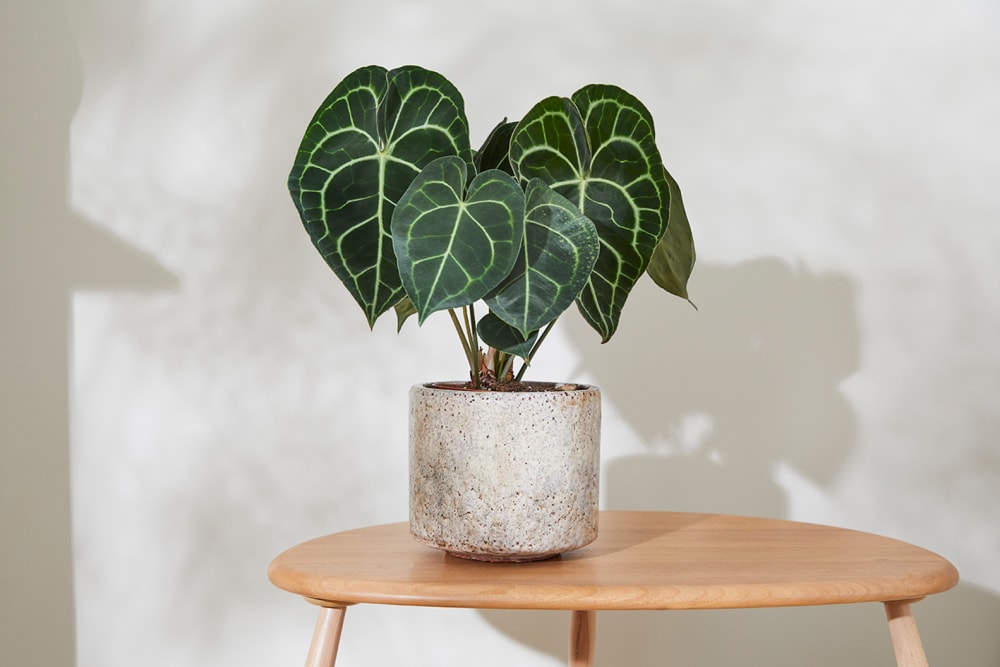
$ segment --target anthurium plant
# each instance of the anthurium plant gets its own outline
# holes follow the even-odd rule
[[[614,335],[629,292],[645,272],[668,293],[688,300],[687,283],[695,262],[694,243],[677,184],[665,168],[655,141],[653,117],[631,93],[612,85],[587,85],[569,97],[552,96],[539,101],[518,122],[500,121],[477,151],[472,148],[463,98],[455,86],[440,74],[414,65],[392,69],[369,65],[352,72],[331,91],[308,124],[288,180],[290,194],[315,247],[361,307],[370,327],[388,310],[395,310],[398,329],[414,313],[421,324],[434,312],[447,311],[457,331],[475,389],[516,386],[558,317],[573,304],[605,343]]]

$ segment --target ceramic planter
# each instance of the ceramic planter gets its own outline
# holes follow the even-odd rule
[[[465,558],[496,561],[523,561],[543,559],[585,546],[597,537],[600,424],[600,392],[595,386],[577,385],[568,390],[525,392],[468,391],[444,384],[414,386],[410,392],[410,530],[417,541]]]

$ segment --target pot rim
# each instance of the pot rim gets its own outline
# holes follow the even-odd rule
[[[499,395],[513,394],[520,395],[536,393],[541,394],[588,392],[600,390],[597,386],[584,383],[543,381],[526,381],[522,384],[537,387],[544,387],[544,389],[533,391],[499,391],[487,389],[477,389],[465,386],[469,382],[457,380],[441,381],[426,382],[413,385],[413,389],[424,389],[432,391],[451,392],[467,392],[480,394]]]

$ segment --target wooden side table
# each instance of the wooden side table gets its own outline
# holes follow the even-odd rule
[[[946,591],[958,582],[958,571],[944,558],[916,546],[872,534],[805,523],[724,515],[658,512],[608,511],[600,514],[600,536],[591,546],[550,560],[518,564],[488,563],[459,559],[419,545],[409,535],[406,522],[358,529],[314,539],[285,551],[270,564],[269,577],[274,586],[302,596],[321,608],[306,667],[334,667],[346,607],[358,603],[467,608],[571,610],[570,667],[592,666],[597,610],[662,610],[755,608],[874,602],[884,603],[898,667],[925,667],[927,662],[910,605],[928,595]]]

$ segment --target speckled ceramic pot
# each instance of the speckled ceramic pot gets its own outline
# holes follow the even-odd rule
[[[601,414],[599,389],[591,386],[570,384],[569,389],[533,392],[468,391],[437,384],[413,386],[410,393],[410,530],[417,541],[461,557],[495,561],[527,561],[548,558],[583,546],[596,539],[598,527],[598,492]]]

